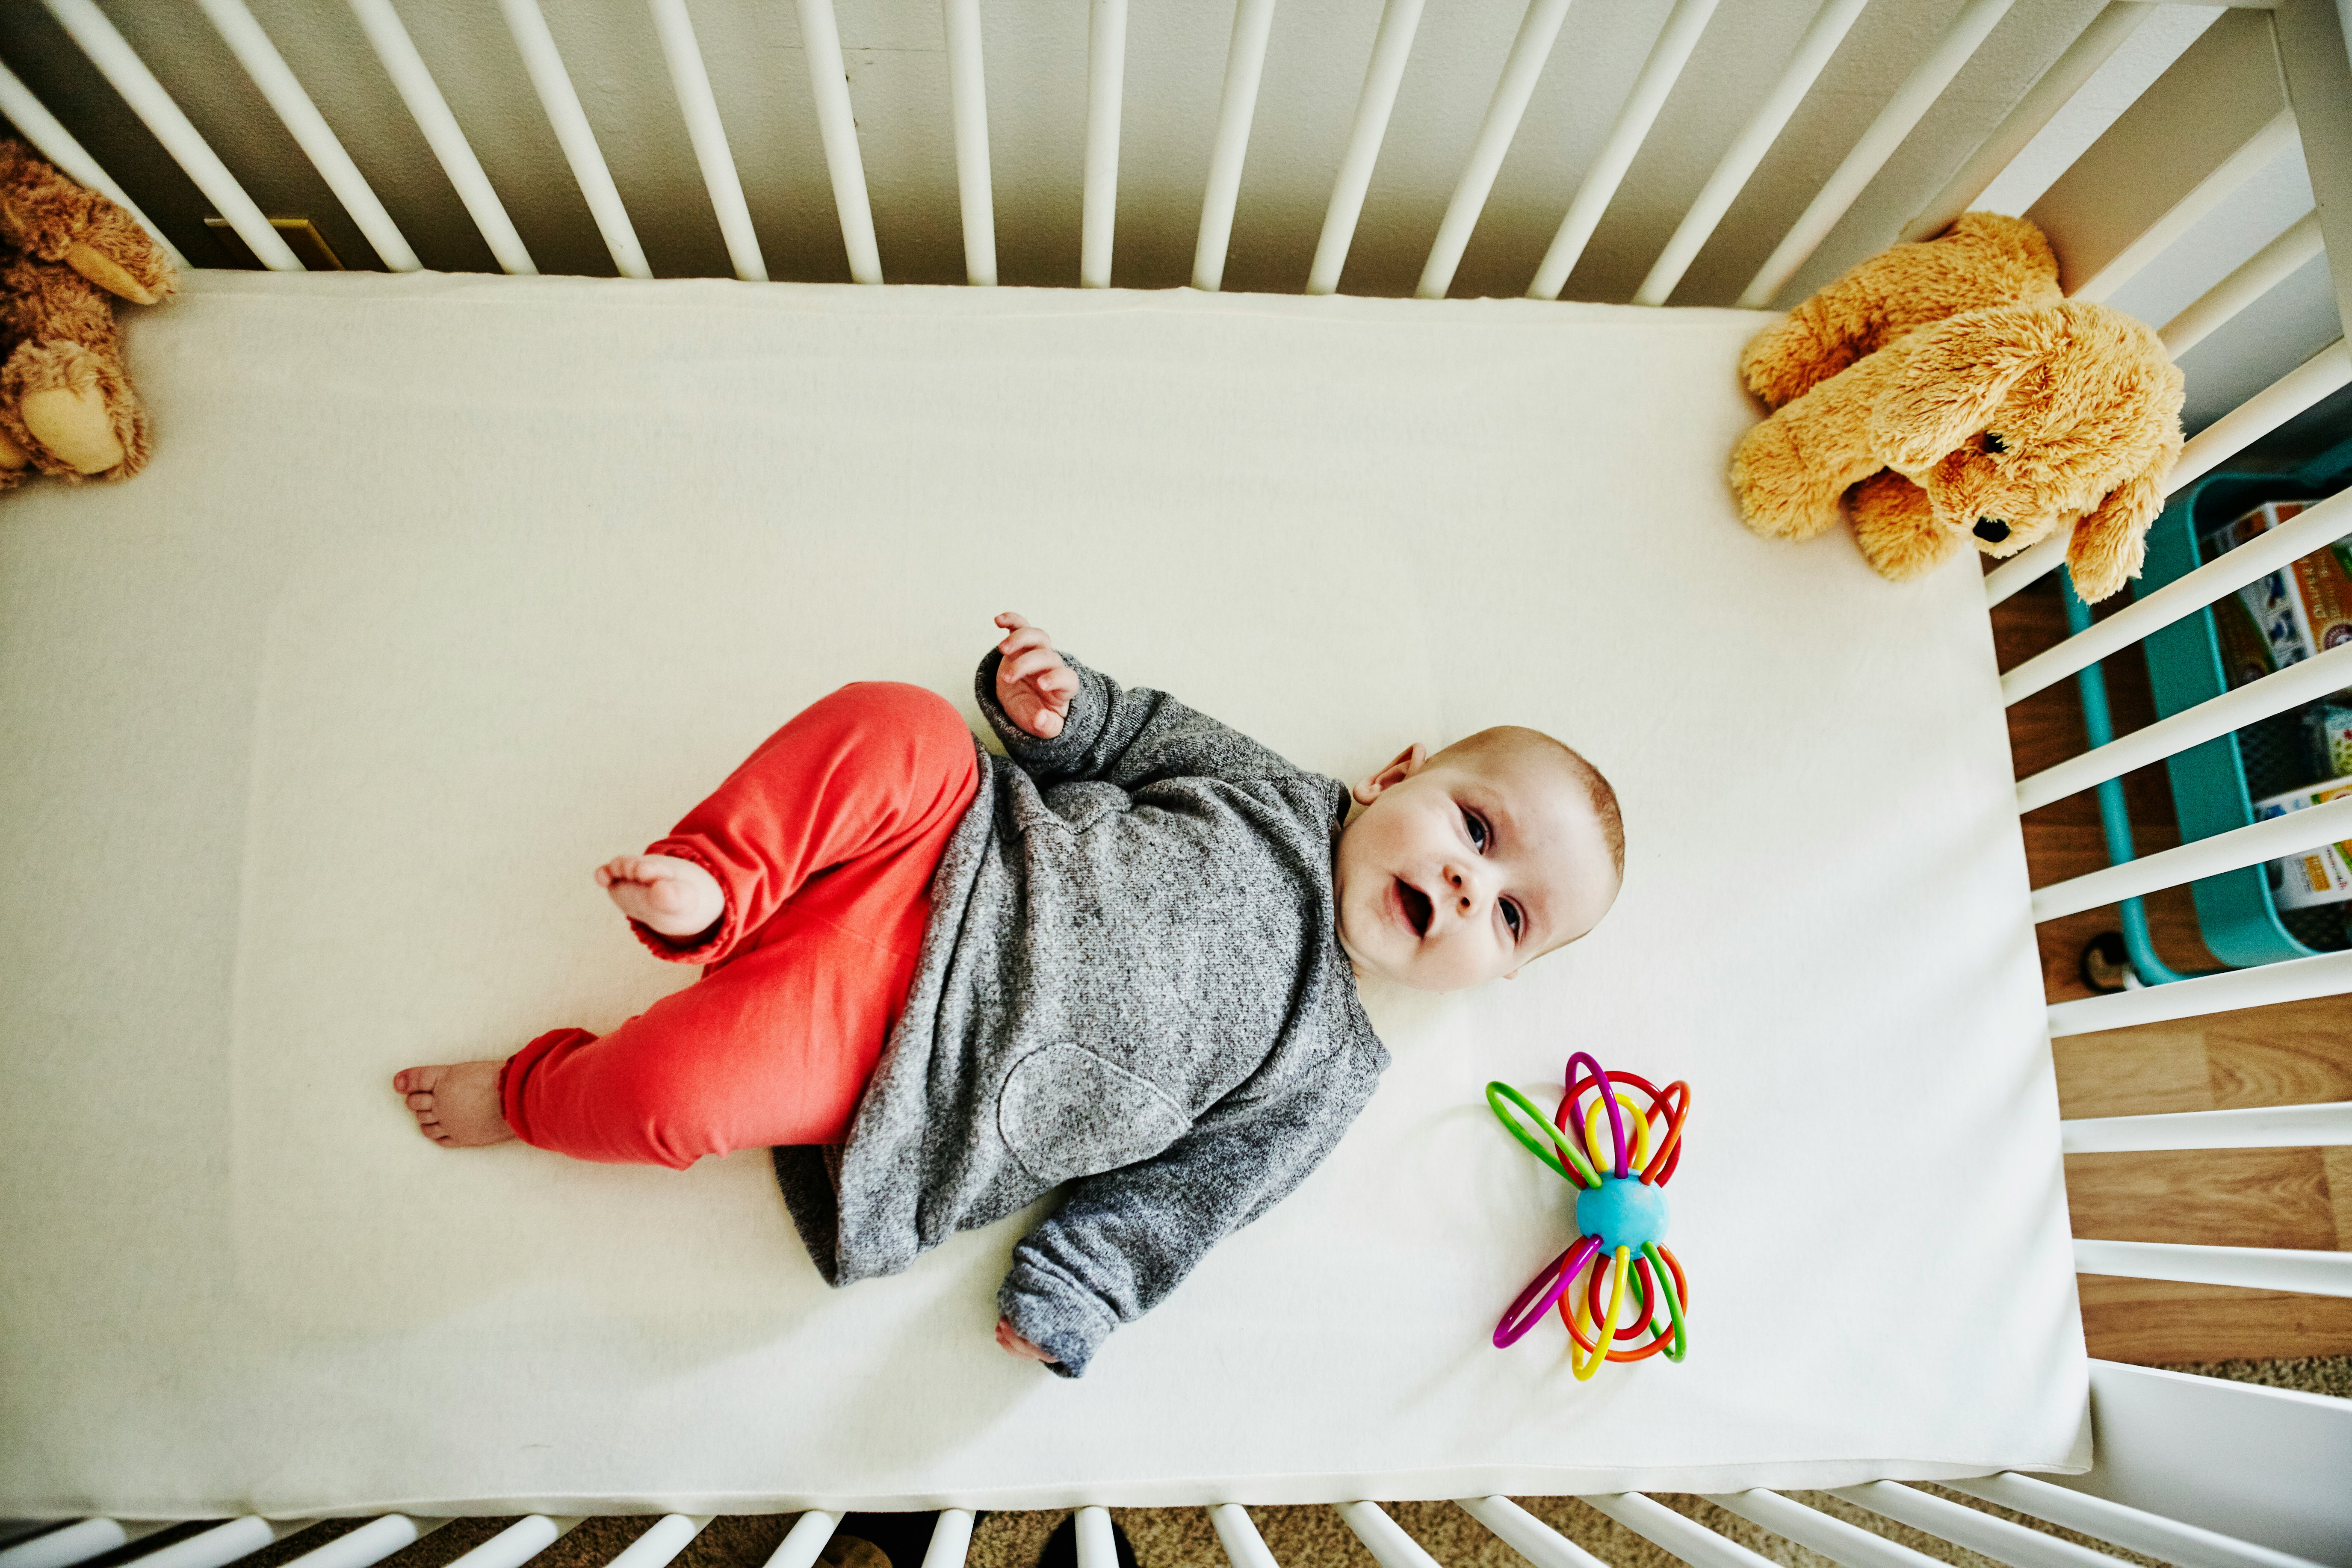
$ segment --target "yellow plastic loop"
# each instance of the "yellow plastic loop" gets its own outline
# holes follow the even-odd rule
[[[1605,1125],[1605,1103],[1597,1094],[1585,1115],[1585,1141],[1597,1171],[1604,1176],[1612,1175],[1617,1165],[1613,1141],[1608,1136]],[[1634,1146],[1628,1163],[1629,1173],[1641,1172],[1648,1163],[1652,1136],[1650,1125],[1645,1110],[1636,1106],[1629,1090],[1614,1090],[1614,1097],[1623,1109]]]
[[[1571,1339],[1571,1369],[1578,1381],[1589,1381],[1602,1364],[1614,1342],[1615,1330],[1624,1307],[1627,1282],[1631,1270],[1631,1248],[1622,1246],[1615,1249],[1612,1263],[1613,1276],[1606,1316],[1592,1342],[1596,1348],[1587,1356],[1580,1345]],[[1591,1332],[1592,1326],[1584,1292],[1579,1291],[1576,1315],[1579,1329]]]

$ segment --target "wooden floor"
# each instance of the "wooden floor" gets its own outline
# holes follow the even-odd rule
[[[2063,1115],[2085,1117],[2352,1100],[2352,996],[2056,1040],[2053,1048]],[[2066,1160],[2074,1235],[2116,1239],[2352,1250],[2352,1148],[2086,1154]],[[2092,1355],[2131,1363],[2165,1363],[2352,1354],[2352,1300],[2083,1275],[2080,1279],[2086,1336]],[[2029,815],[2023,827],[2033,885],[2039,887],[2106,865],[2095,795],[2088,792]],[[2077,687],[2072,679],[2011,709],[2010,726],[2016,769],[2021,777],[2079,753],[2085,746]],[[1993,611],[2000,666],[2006,669],[2065,636],[2064,616],[2054,580],[2046,580]],[[2047,923],[2038,931],[2046,984],[2052,1001],[2089,994],[2079,973],[2080,952],[2094,936],[2120,928],[2112,906]],[[2179,970],[2211,966],[2186,889],[2173,889],[2146,900],[2158,954]],[[2160,765],[2126,778],[2137,848],[2143,855],[2179,842],[2168,783]],[[2118,733],[2153,719],[2145,666],[2136,647],[2106,662],[2107,680]]]

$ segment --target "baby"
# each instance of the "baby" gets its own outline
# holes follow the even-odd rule
[[[998,1298],[1001,1345],[1076,1377],[1111,1330],[1164,1299],[1212,1245],[1285,1197],[1322,1160],[1367,1100],[1389,1059],[1357,996],[1367,975],[1439,992],[1500,978],[1593,929],[1619,889],[1623,842],[1613,791],[1580,755],[1529,729],[1491,728],[1431,755],[1415,743],[1349,792],[1153,689],[1128,689],[1056,652],[1045,631],[1009,613],[976,678],[979,703],[1007,754],[982,752],[950,702],[912,686],[853,684],[792,719],[666,838],[595,873],[646,946],[663,959],[705,965],[702,978],[601,1038],[575,1027],[539,1036],[509,1058],[406,1068],[394,1079],[425,1134],[448,1147],[521,1141],[583,1159],[687,1166],[703,1155],[764,1146],[814,1263],[833,1285],[898,1272],[953,1231],[992,1224],[1066,1183],[1061,1205],[1020,1243]]]

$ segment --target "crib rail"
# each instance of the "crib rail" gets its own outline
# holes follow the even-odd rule
[[[1990,1511],[1895,1481],[1839,1488],[1827,1495],[2014,1568],[2113,1568],[2119,1560],[2091,1545],[2029,1527],[2011,1516],[2041,1521],[2085,1539],[2189,1568],[2314,1568],[2317,1561],[2339,1560],[2352,1538],[2315,1512],[2309,1494],[2269,1513],[2249,1536],[2030,1476],[2004,1473],[1950,1483],[1952,1489],[2006,1512]],[[1767,1489],[1706,1496],[1706,1502],[1846,1568],[1937,1568],[1937,1559],[1818,1507]],[[1585,1496],[1590,1507],[1696,1568],[1763,1568],[1771,1559],[1654,1498],[1633,1492]],[[1456,1504],[1534,1568],[1609,1568],[1608,1561],[1504,1496],[1471,1496]],[[317,1521],[276,1522],[247,1515],[132,1559],[139,1568],[222,1568]],[[153,1529],[97,1518],[69,1523],[0,1550],[0,1568],[75,1568]],[[2267,1476],[2271,1492],[2328,1485],[2352,1459],[2352,1413],[2297,1407],[2297,1437],[2308,1450]],[[285,1568],[370,1568],[449,1521],[390,1513],[294,1557]],[[1346,1500],[1331,1506],[1381,1568],[1442,1568],[1441,1563],[1378,1503]],[[582,1521],[534,1513],[456,1559],[450,1568],[521,1568]],[[665,1514],[609,1561],[606,1568],[665,1568],[712,1522],[712,1516]],[[1204,1510],[1233,1568],[1279,1568],[1246,1507],[1221,1502]],[[839,1511],[803,1511],[766,1561],[766,1568],[812,1568],[843,1519]],[[963,1568],[972,1536],[974,1512],[949,1508],[939,1512],[921,1568]],[[1109,1509],[1083,1505],[1075,1511],[1077,1568],[1118,1568]],[[2101,1364],[2104,1373],[2158,1381],[2127,1391],[2141,1399],[2202,1381]],[[2340,1405],[2241,1385],[2218,1385],[2224,1396]]]
[[[1738,296],[1743,306],[1779,300],[2009,15],[2015,0],[1967,0],[1864,128]],[[2249,136],[2226,117],[2198,129],[2218,144],[2188,181],[2114,180],[2077,165],[2094,213],[2065,220],[2095,236],[2124,224],[2129,243],[2105,247],[2085,297],[2102,297],[2288,142],[2315,136],[2279,98]],[[1631,298],[1643,305],[1665,303],[1769,153],[1864,10],[1867,0],[1823,0],[1766,98],[1727,148]],[[1530,298],[1558,299],[1717,13],[1718,0],[1675,0],[1526,289]],[[300,268],[243,186],[92,0],[41,0],[193,182],[268,267]],[[1432,299],[1448,292],[1567,16],[1571,0],[1529,0],[1421,270],[1416,294]],[[505,271],[528,275],[538,268],[392,0],[348,0],[371,47],[482,239]],[[387,268],[413,268],[416,255],[244,0],[194,0]],[[537,0],[496,0],[551,131],[616,271],[629,279],[652,276],[629,214]],[[2099,12],[1903,230],[1933,233],[1984,190],[2157,7],[2121,0]],[[1337,289],[1419,27],[1423,0],[1387,0],[1304,292]],[[749,281],[769,276],[686,0],[646,0],[677,102],[733,271]],[[1126,58],[1127,0],[1089,0],[1078,286],[1107,287],[1112,278]],[[818,131],[852,279],[879,284],[886,277],[832,0],[796,0]],[[1207,290],[1222,286],[1276,0],[1237,0],[1196,234],[1192,283]],[[978,0],[940,0],[967,279],[985,287],[997,277],[992,186]],[[2271,75],[2272,23],[2216,28],[2239,41],[2200,58]],[[53,115],[10,113],[23,130],[61,163],[75,153]],[[2146,223],[2112,211],[2126,188],[2161,208]],[[2224,292],[2182,330],[2226,320],[2237,297]],[[2257,268],[2237,290],[2252,299],[2265,273]],[[2282,10],[2329,11],[2325,3],[2288,0]],[[2315,77],[2302,97],[2317,102],[2329,84]],[[1856,237],[1857,254],[1895,235]]]

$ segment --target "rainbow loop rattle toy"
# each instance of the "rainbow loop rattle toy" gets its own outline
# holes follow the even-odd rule
[[[1681,1362],[1686,1353],[1687,1285],[1681,1265],[1663,1244],[1669,1213],[1663,1189],[1679,1163],[1682,1132],[1690,1107],[1690,1088],[1680,1079],[1660,1089],[1635,1074],[1605,1071],[1590,1053],[1579,1051],[1567,1060],[1565,1096],[1550,1121],[1518,1091],[1497,1080],[1487,1085],[1488,1103],[1507,1131],[1576,1189],[1574,1218],[1580,1238],[1532,1279],[1496,1324],[1492,1342],[1498,1350],[1517,1342],[1555,1302],[1572,1338],[1571,1368],[1577,1380],[1590,1380],[1604,1360],[1636,1363],[1663,1350],[1669,1361]],[[1638,1291],[1639,1308],[1628,1321],[1625,1313],[1629,1279]],[[1637,1104],[1633,1090],[1648,1097],[1647,1107]]]

